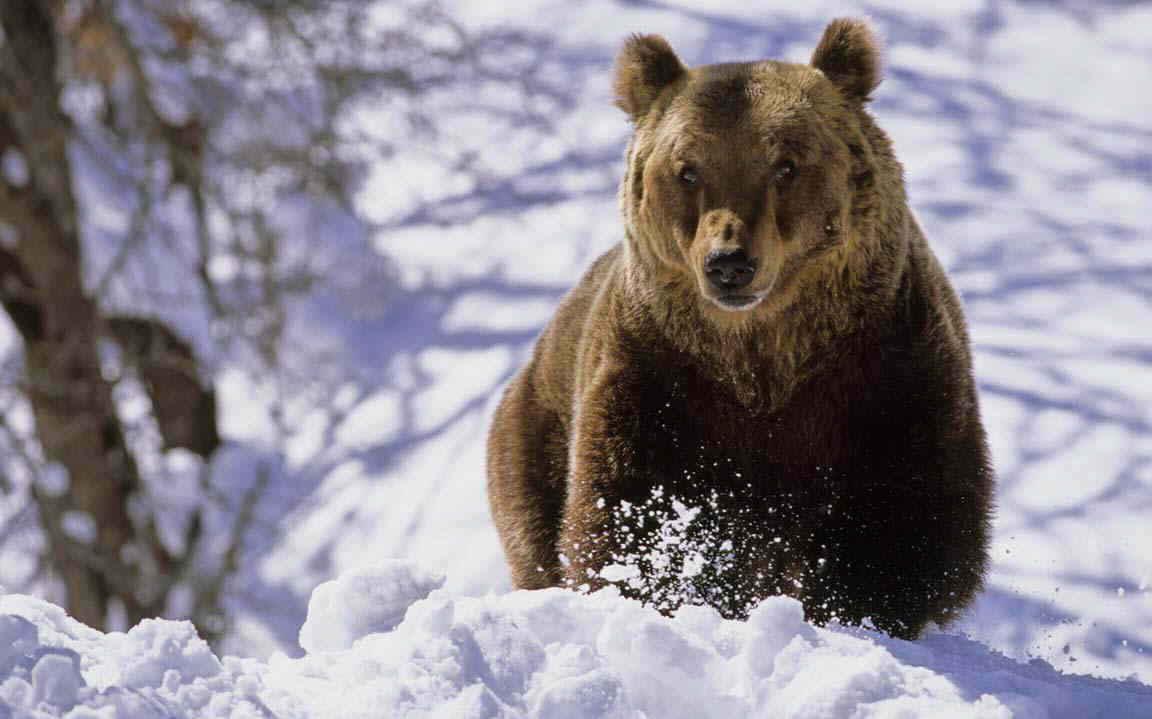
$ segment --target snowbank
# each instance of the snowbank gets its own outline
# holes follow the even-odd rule
[[[814,628],[803,621],[800,604],[782,597],[764,601],[746,622],[726,621],[710,610],[691,606],[670,620],[607,591],[586,597],[562,589],[478,597],[452,596],[440,588],[444,578],[406,562],[386,561],[321,586],[314,592],[300,642],[310,652],[298,660],[275,654],[269,661],[215,657],[187,621],[146,620],[125,633],[102,634],[75,621],[54,605],[24,595],[0,595],[0,717],[15,719],[64,716],[74,719],[190,717],[538,717],[542,719],[668,718],[973,717],[1148,717],[1152,711],[1152,688],[1140,684],[1062,675],[1040,661],[1022,666],[959,637],[939,634],[912,644],[857,631]]]

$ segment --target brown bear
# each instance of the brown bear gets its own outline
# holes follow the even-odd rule
[[[861,21],[838,19],[829,24],[808,66],[769,60],[686,68],[661,36],[637,36],[627,40],[614,70],[617,101],[635,125],[620,193],[626,239],[595,262],[540,336],[532,359],[513,380],[495,415],[488,443],[488,486],[491,508],[516,588],[567,586],[595,589],[610,584],[666,613],[684,604],[710,604],[727,617],[742,617],[764,597],[783,593],[802,600],[809,621],[872,624],[896,637],[915,638],[930,620],[945,625],[980,590],[985,572],[994,483],[972,375],[968,337],[960,303],[907,205],[901,166],[865,106],[880,77],[879,46]]]

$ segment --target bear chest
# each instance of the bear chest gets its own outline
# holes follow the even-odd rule
[[[627,394],[635,399],[627,424],[637,493],[659,485],[679,493],[715,492],[734,497],[798,496],[821,504],[846,483],[867,482],[872,475],[891,472],[891,449],[898,443],[899,427],[909,421],[905,405],[897,399],[898,390],[884,377],[860,375],[861,363],[855,363],[856,372],[828,371],[807,379],[778,407],[749,406],[738,400],[738,390],[692,366],[668,362],[632,376],[637,385]]]

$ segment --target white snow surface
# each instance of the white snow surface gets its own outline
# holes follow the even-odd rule
[[[187,621],[147,620],[125,632],[104,634],[78,623],[53,604],[24,595],[0,594],[0,718],[66,717],[76,719],[219,717],[466,718],[614,719],[887,718],[1040,719],[1149,716],[1152,688],[1137,683],[1062,675],[1040,659],[1023,666],[955,636],[931,635],[913,645],[858,630],[816,628],[804,622],[800,604],[783,596],[764,600],[745,622],[725,621],[710,608],[686,607],[670,619],[608,590],[587,596],[563,589],[469,597],[435,589],[444,579],[409,561],[387,560],[350,572],[314,591],[301,641],[309,653],[296,659],[277,652],[267,661],[214,656]]]

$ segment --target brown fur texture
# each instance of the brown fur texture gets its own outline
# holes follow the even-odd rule
[[[598,260],[563,302],[497,410],[489,438],[488,479],[491,508],[517,588],[565,585],[595,589],[610,583],[666,613],[685,603],[712,605],[727,617],[743,617],[761,598],[782,593],[800,598],[811,621],[864,622],[899,637],[915,637],[930,620],[946,625],[983,585],[994,487],[972,374],[967,332],[960,304],[906,204],[901,165],[863,104],[880,78],[878,50],[870,30],[857,20],[831,22],[809,66],[772,61],[684,68],[663,38],[630,38],[617,63],[616,98],[636,124],[620,194],[627,239]],[[712,285],[705,272],[711,257],[740,249],[755,260],[755,276],[738,297]]]

